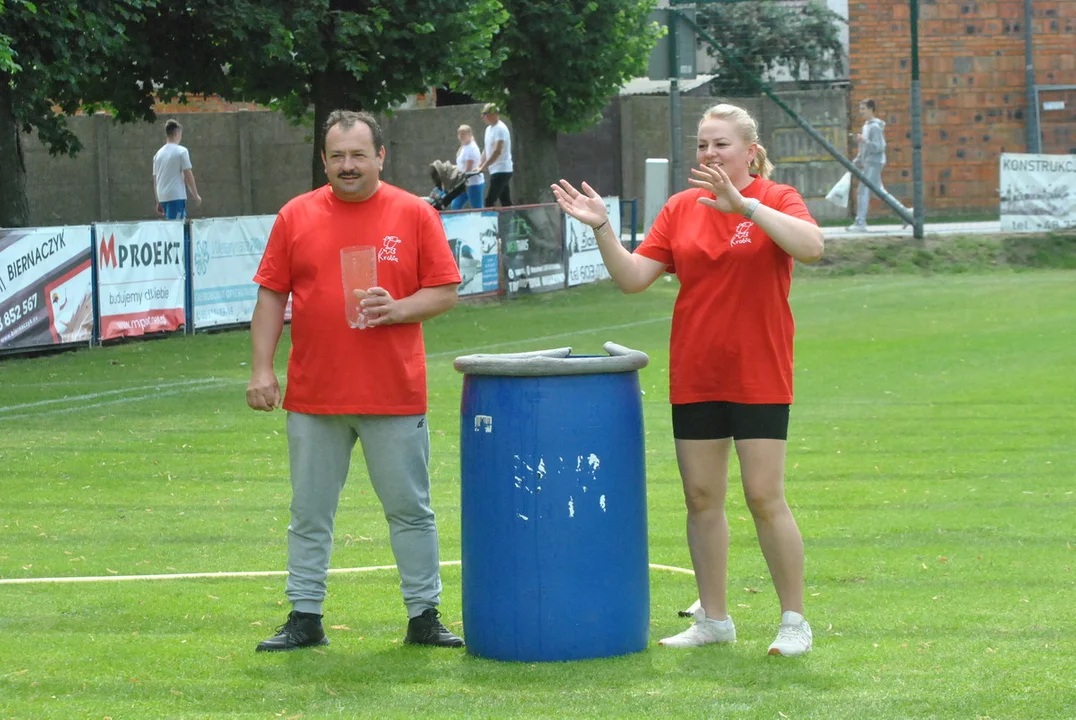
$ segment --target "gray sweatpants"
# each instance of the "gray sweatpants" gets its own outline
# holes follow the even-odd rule
[[[856,218],[855,223],[858,225],[865,225],[868,214],[870,200],[873,194],[868,186],[861,182],[858,185],[858,190],[856,208]],[[884,165],[867,163],[862,168],[865,175],[872,181],[884,188],[881,178]]]
[[[441,586],[435,515],[430,506],[429,453],[429,433],[425,415],[391,416],[351,415],[311,415],[289,412],[287,426],[292,488],[291,521],[288,529],[287,596],[296,611],[321,614],[332,547],[335,512],[348,474],[352,451],[357,440],[361,441],[369,477],[389,523],[391,545],[401,579],[401,592],[410,618],[439,605]]]

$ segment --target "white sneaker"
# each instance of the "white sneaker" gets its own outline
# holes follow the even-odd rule
[[[802,615],[793,611],[785,611],[782,615],[782,619],[776,640],[769,646],[768,655],[795,656],[811,652],[813,636],[809,625]]]
[[[659,645],[669,647],[697,647],[709,644],[722,643],[733,643],[736,639],[735,627],[731,617],[721,621],[706,617],[704,610],[700,607],[694,613],[695,623],[685,631],[671,637],[660,640]]]
[[[851,232],[863,232],[861,233],[869,232],[868,227],[864,224],[855,223],[845,228]]]

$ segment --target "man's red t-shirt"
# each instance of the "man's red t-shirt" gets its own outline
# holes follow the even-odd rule
[[[418,197],[383,182],[373,196],[363,202],[345,202],[336,197],[328,185],[295,198],[280,209],[254,281],[271,290],[292,294],[292,347],[289,359],[284,409],[307,414],[354,414],[399,415],[421,414],[427,411],[426,366],[422,332],[420,323],[353,329],[347,323],[340,255],[341,248],[366,245],[378,249],[377,284],[398,300],[425,288],[461,282],[438,212]]]
[[[697,202],[700,197],[714,196],[698,188],[675,194],[662,210],[636,253],[667,265],[680,278],[681,286],[674,308],[670,346],[670,399],[673,405],[717,400],[748,404],[791,404],[793,396],[793,346],[794,322],[788,302],[793,259],[755,224],[738,214],[726,214]],[[763,204],[786,214],[815,223],[796,189],[757,177],[740,193],[746,198],[759,198]]]

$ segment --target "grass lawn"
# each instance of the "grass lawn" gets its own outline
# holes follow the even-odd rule
[[[658,647],[657,640],[686,626],[675,614],[698,596],[690,575],[652,570],[651,646],[633,656],[572,663],[494,663],[459,652],[403,646],[404,614],[395,571],[333,574],[325,610],[332,646],[311,651],[256,655],[253,650],[286,616],[282,576],[0,585],[0,718],[321,718],[402,717],[1076,718],[1076,616],[1072,611],[1076,579],[1076,274],[1072,270],[921,275],[828,276],[799,270],[792,301],[797,320],[796,395],[788,448],[788,496],[807,543],[807,614],[815,633],[815,652],[799,660],[765,656],[779,619],[777,604],[741,493],[730,492],[730,603],[740,639],[736,645],[676,651]],[[283,570],[289,495],[283,413],[255,414],[243,403],[249,356],[247,332],[235,331],[0,362],[0,579]],[[463,306],[427,324],[433,487],[444,561],[459,560],[459,377],[451,359],[473,351],[504,352],[564,346],[594,353],[607,339],[649,352],[652,364],[641,372],[647,433],[650,562],[690,568],[667,402],[668,332],[676,282],[660,282],[644,295],[621,296],[608,284],[507,302]],[[392,565],[387,528],[360,462],[356,462],[339,511],[333,568]],[[444,567],[444,620],[462,633],[459,565]]]

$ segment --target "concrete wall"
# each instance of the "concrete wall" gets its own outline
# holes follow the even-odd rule
[[[24,139],[31,224],[39,225],[152,219],[156,218],[152,176],[152,157],[164,142],[164,117],[155,124],[119,125],[106,115],[69,117],[69,125],[85,146],[76,158],[50,156],[44,146],[33,137]],[[183,115],[183,143],[190,151],[194,175],[203,204],[192,216],[204,217],[275,213],[290,198],[310,188],[310,143],[306,138],[310,131],[293,127],[279,114],[267,112],[226,112]]]
[[[154,124],[118,125],[105,115],[70,117],[70,124],[85,146],[77,158],[51,157],[35,137],[25,141],[31,223],[37,225],[154,219],[152,157],[163,143],[165,114]],[[276,112],[242,110],[237,112],[185,113],[180,116],[203,206],[190,212],[193,218],[275,213],[289,199],[310,189],[313,128],[293,126]],[[609,104],[599,125],[583,133],[562,135],[557,143],[562,175],[574,184],[585,179],[603,194],[642,198],[645,159],[668,156],[669,97],[631,95]],[[428,166],[434,159],[453,160],[458,146],[456,130],[461,123],[471,125],[481,146],[485,127],[477,105],[401,110],[382,119],[387,152],[384,179],[417,194],[426,195],[432,186]],[[755,98],[741,101],[760,120],[763,141],[778,169],[774,179],[793,184],[802,191],[819,219],[844,216],[842,211],[820,200],[843,171],[772,103]],[[785,101],[826,132],[843,149],[847,99],[842,91],[785,94]],[[683,97],[684,136],[681,156],[685,171],[695,162],[695,124],[714,98]]]

